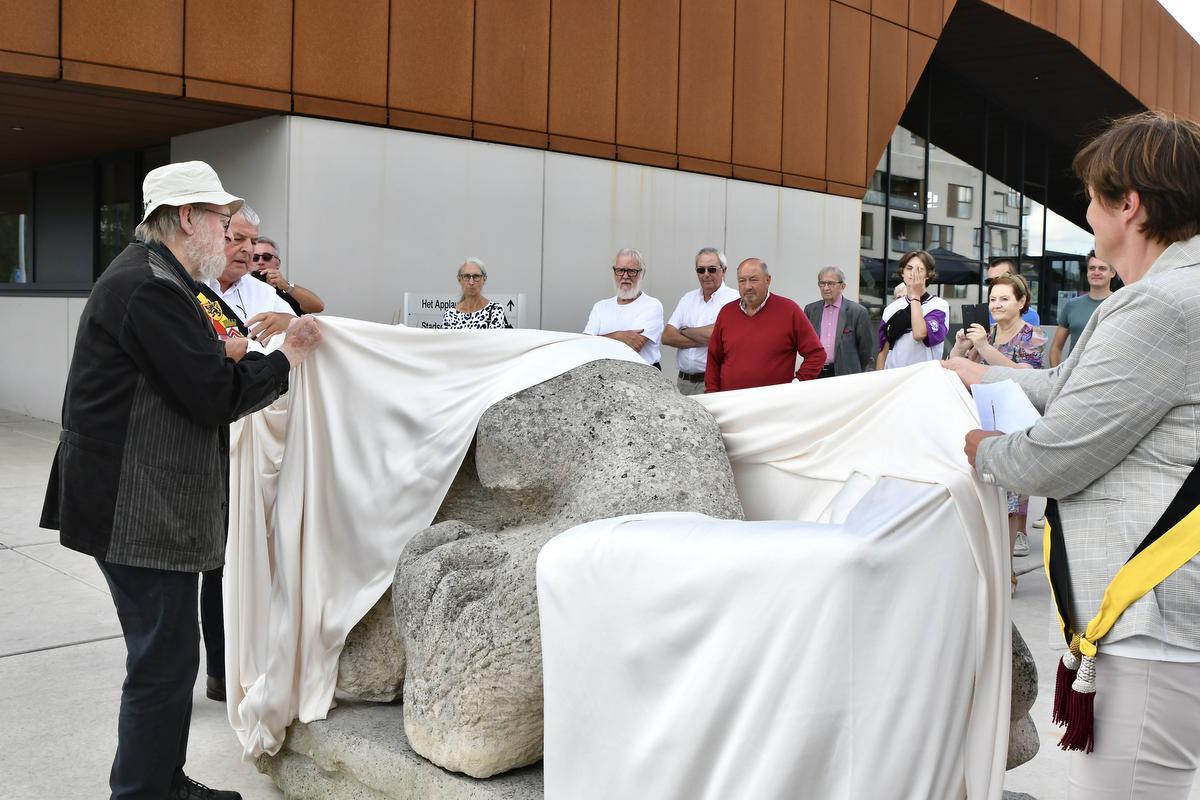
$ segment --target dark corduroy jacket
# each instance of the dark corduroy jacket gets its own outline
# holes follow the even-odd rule
[[[135,242],[125,249],[99,278],[81,315],[64,398],[62,431],[48,486],[40,525],[59,530],[63,546],[118,564],[181,571],[203,571],[223,564],[228,513],[228,423],[268,404],[286,390],[290,366],[284,354],[248,355],[236,364],[229,359],[197,302],[195,283],[166,247]]]

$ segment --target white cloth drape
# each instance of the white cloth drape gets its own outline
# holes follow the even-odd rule
[[[546,695],[545,792],[550,800],[625,797],[656,798],[999,798],[1007,753],[1010,685],[1007,540],[1002,492],[976,480],[962,453],[963,434],[978,424],[970,398],[952,374],[931,363],[906,369],[697,397],[719,422],[748,519],[801,522],[728,522],[691,515],[651,515],[590,523],[551,540],[539,557],[538,576]]]
[[[614,359],[644,364],[634,350],[607,338],[527,330],[479,331],[436,331],[322,317],[323,345],[291,375],[290,392],[274,405],[231,426],[230,525],[225,581],[227,693],[229,717],[248,757],[278,752],[289,723],[324,718],[332,704],[339,655],[350,630],[389,587],[404,543],[431,522],[467,450],[481,415],[493,403],[591,360]]]

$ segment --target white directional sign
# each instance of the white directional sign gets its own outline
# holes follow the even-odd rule
[[[405,292],[403,307],[392,322],[401,322],[409,327],[440,328],[445,311],[454,307],[461,297],[456,293],[421,293]],[[487,294],[488,299],[501,305],[504,309],[506,318],[510,326],[517,328],[527,328],[527,302],[525,293],[517,294]]]

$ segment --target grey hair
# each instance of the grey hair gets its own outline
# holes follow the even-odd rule
[[[142,222],[135,228],[134,236],[146,243],[167,243],[183,232],[179,217],[179,206],[173,206],[161,205],[152,212],[149,217]],[[204,213],[206,209],[193,205],[192,209],[200,214]]]
[[[275,250],[277,255],[281,254],[281,250],[276,241],[269,237],[260,235],[257,240],[256,244],[264,244],[270,246]]]
[[[480,271],[480,272],[485,279],[487,278],[487,271],[484,262],[480,259],[476,257],[468,257],[458,269],[458,275],[461,276],[461,270],[463,265],[470,264],[476,266]]]
[[[233,216],[242,215],[247,222],[251,225],[257,227],[261,224],[261,217],[251,208],[248,203],[243,203],[239,210]]]
[[[628,257],[634,259],[643,271],[643,275],[647,270],[647,266],[644,258],[641,252],[635,248],[622,248],[617,253],[614,260],[623,257]]]
[[[720,265],[723,269],[727,269],[728,266],[726,256],[722,251],[714,247],[702,247],[697,253],[694,260],[694,265],[697,264],[700,257],[707,254],[712,254],[717,257]]]
[[[819,281],[821,276],[831,272],[836,274],[840,283],[846,284],[846,277],[844,272],[840,268],[833,266],[828,266],[821,269],[817,275]]]

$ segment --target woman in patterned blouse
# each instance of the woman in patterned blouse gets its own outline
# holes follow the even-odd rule
[[[511,327],[506,320],[503,309],[498,303],[491,302],[481,293],[487,278],[485,265],[480,259],[472,257],[467,259],[460,267],[457,275],[462,295],[455,307],[446,310],[441,327],[445,329],[482,329]]]
[[[1021,315],[1028,309],[1031,300],[1029,287],[1020,275],[1005,273],[989,281],[989,309],[995,322],[990,331],[986,331],[978,324],[973,324],[969,330],[958,332],[951,356],[965,356],[991,366],[1041,369],[1043,365],[1043,348],[1045,338],[1040,331],[1022,320]],[[1011,553],[1018,534],[1024,533],[1027,517],[1029,496],[1008,492],[1008,515]],[[1015,593],[1017,578],[1013,572],[1012,587]]]

